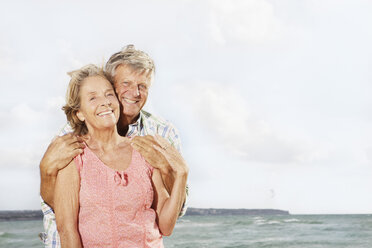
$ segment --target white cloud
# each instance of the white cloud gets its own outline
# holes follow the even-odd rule
[[[44,115],[40,112],[36,111],[26,104],[22,103],[14,107],[10,110],[10,114],[14,117],[16,122],[21,122],[25,125],[29,125],[40,121],[43,117]]]
[[[7,46],[3,45],[0,42],[0,69],[2,73],[10,71],[11,67],[14,63],[14,62],[11,55],[12,53],[11,48]]]
[[[65,99],[61,96],[57,96],[55,97],[51,97],[46,100],[46,105],[48,110],[53,110],[60,109],[65,103]]]
[[[280,130],[275,130],[273,124],[260,117],[259,113],[249,107],[244,98],[242,93],[228,86],[209,82],[198,82],[184,86],[179,86],[176,95],[182,96],[188,101],[192,103],[190,111],[194,113],[197,117],[198,122],[202,123],[209,134],[221,143],[225,149],[227,149],[235,155],[248,160],[267,163],[306,163],[314,160],[325,159],[328,155],[328,151],[322,146],[317,147],[313,142],[305,139],[295,138],[281,134]]]
[[[283,28],[281,22],[275,15],[274,10],[274,6],[265,0],[239,0],[233,1],[225,0],[209,1],[210,7],[210,13],[208,26],[211,37],[219,44],[224,44],[227,42],[240,42],[252,44],[259,44],[273,41],[279,38],[280,33]]]
[[[56,41],[56,45],[58,50],[59,51],[62,58],[64,58],[67,63],[67,64],[71,66],[71,68],[79,68],[85,65],[84,63],[77,58],[74,51],[73,51],[71,42],[61,39],[60,39]]]
[[[62,112],[59,110],[63,101],[62,97],[52,97],[45,100],[41,108],[37,108],[33,107],[29,104],[21,103],[7,110],[2,110],[0,114],[1,129],[0,152],[0,167],[12,167],[14,168],[27,166],[32,167],[38,164],[44,151],[51,140],[58,132],[58,130],[65,122]],[[56,114],[60,112],[60,116]]]
[[[17,149],[12,147],[7,149],[5,148],[0,151],[1,156],[0,161],[0,168],[11,168],[16,169],[14,168],[34,167],[38,167],[41,158],[44,151],[41,150],[39,144],[30,145],[28,144],[20,144]]]

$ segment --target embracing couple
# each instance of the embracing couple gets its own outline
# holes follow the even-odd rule
[[[162,235],[171,235],[178,218],[186,212],[188,166],[180,154],[180,139],[178,133],[171,123],[156,117],[142,110],[148,95],[148,91],[154,76],[154,62],[145,52],[138,50],[132,45],[128,45],[119,52],[113,54],[107,62],[104,69],[93,65],[88,65],[69,74],[71,78],[66,95],[66,104],[63,108],[69,123],[64,129],[59,137],[55,138],[49,146],[40,163],[42,209],[44,216],[45,233],[41,234],[45,247],[61,247],[65,248],[86,247],[163,247]]]

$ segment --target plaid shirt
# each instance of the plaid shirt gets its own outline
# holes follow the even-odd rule
[[[149,113],[145,111],[141,110],[140,115],[137,121],[129,126],[126,136],[130,137],[137,136],[153,135],[158,134],[160,135],[169,141],[171,145],[175,147],[180,153],[181,149],[181,145],[180,138],[178,132],[175,128],[171,123],[160,118],[156,117]],[[46,248],[59,248],[61,247],[59,235],[57,229],[55,218],[55,215],[52,209],[45,203],[40,196],[41,202],[41,208],[44,215],[43,221],[45,232],[39,234],[39,236],[45,245]],[[186,186],[186,201],[181,210],[179,217],[182,217],[186,212],[187,208],[188,186]],[[67,124],[60,133],[60,136],[64,135],[73,131],[71,127]]]

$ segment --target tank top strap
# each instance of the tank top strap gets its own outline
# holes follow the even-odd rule
[[[145,159],[137,150],[133,149],[132,152],[134,153],[133,155],[133,159],[139,158],[137,159],[143,160],[144,163],[146,167],[150,170],[152,176],[152,174],[154,169],[155,168],[151,166]]]

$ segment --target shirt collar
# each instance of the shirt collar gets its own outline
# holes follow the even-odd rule
[[[126,135],[127,137],[136,136],[140,134],[141,129],[143,125],[143,119],[142,115],[143,115],[142,111],[140,111],[138,119],[133,123],[128,126],[128,130]]]

